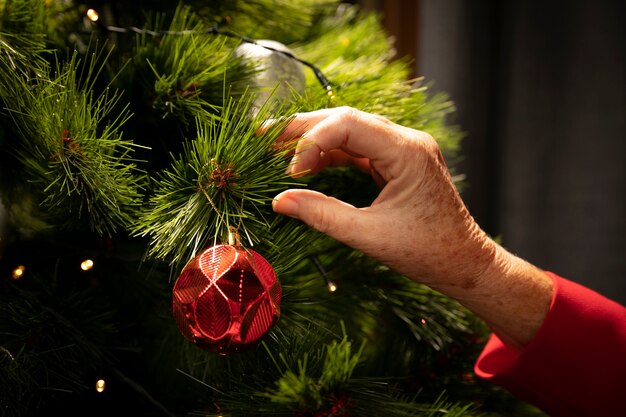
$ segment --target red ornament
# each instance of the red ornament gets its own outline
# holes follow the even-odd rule
[[[207,249],[188,263],[175,283],[173,290],[173,312],[177,325],[185,337],[202,348],[224,354],[239,351],[259,341],[269,330],[279,317],[282,288],[269,262],[256,252],[237,245],[217,245]]]

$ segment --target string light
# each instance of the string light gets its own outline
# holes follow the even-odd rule
[[[87,259],[83,261],[80,266],[83,271],[87,271],[91,269],[94,265],[94,263],[91,259]]]
[[[12,278],[14,279],[18,279],[22,277],[25,271],[25,266],[21,265],[20,265],[14,269],[12,273]]]
[[[96,383],[96,391],[100,393],[104,391],[106,387],[106,383],[104,379],[99,379]]]
[[[329,292],[333,293],[337,291],[338,287],[337,286],[334,282],[330,280],[323,266],[320,261],[316,256],[313,255],[309,257],[317,268],[324,279],[326,284],[329,291]]]
[[[422,325],[426,325],[427,321],[425,318],[422,318],[420,321]]]
[[[94,22],[98,21],[99,17],[99,15],[96,10],[92,9],[88,9],[86,13],[87,17],[93,22]]]
[[[109,32],[122,33],[130,33],[145,34],[156,37],[168,35],[180,36],[185,35],[211,34],[224,36],[238,39],[243,42],[255,44],[271,51],[282,54],[294,60],[311,69],[322,86],[326,90],[330,101],[333,102],[336,98],[329,81],[319,68],[313,64],[294,55],[290,52],[273,48],[273,47],[257,43],[254,39],[226,30],[221,29],[216,25],[212,26],[204,31],[197,31],[187,30],[177,31],[161,30],[157,31],[139,28],[134,26],[126,27],[119,27],[107,25],[103,28]],[[87,17],[95,23],[98,19],[98,13],[92,8],[87,11]]]

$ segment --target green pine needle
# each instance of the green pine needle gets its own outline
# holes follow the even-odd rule
[[[400,387],[399,380],[384,377],[356,375],[355,369],[365,361],[363,343],[357,350],[343,328],[343,335],[333,335],[310,327],[291,328],[285,332],[273,331],[272,336],[263,343],[263,349],[258,349],[247,357],[227,357],[196,361],[193,367],[205,369],[204,373],[195,372],[189,376],[216,394],[214,405],[219,411],[208,415],[249,416],[291,416],[295,414],[312,415],[316,413],[332,415],[331,410],[335,410],[336,415],[355,415],[367,417],[390,416],[398,417],[477,416],[472,405],[449,402],[443,394],[431,400],[418,394],[408,394]]]
[[[91,229],[102,235],[114,233],[119,226],[126,227],[133,221],[135,209],[139,203],[140,174],[131,155],[136,146],[130,141],[122,138],[122,126],[130,117],[123,109],[116,114],[119,99],[119,95],[105,88],[101,95],[96,95],[95,82],[107,58],[94,53],[82,63],[75,52],[66,64],[58,64],[53,78],[49,80],[36,77],[20,83],[21,94],[7,99],[7,107],[15,123],[19,142],[15,144],[15,152],[23,167],[31,192],[40,197],[40,204],[43,215],[49,222],[63,229]]]
[[[422,79],[409,80],[409,59],[394,59],[395,51],[376,14],[361,15],[357,7],[328,0],[186,1],[185,5],[161,1],[115,2],[98,7],[102,19],[96,23],[83,20],[85,6],[70,2],[42,2],[38,0],[0,0],[0,97],[6,122],[0,130],[2,192],[12,224],[32,230],[28,237],[45,238],[66,257],[69,243],[83,245],[91,230],[110,235],[117,232],[96,264],[100,275],[49,274],[39,260],[21,261],[22,250],[8,244],[1,264],[9,273],[14,264],[25,264],[29,272],[39,265],[44,283],[79,282],[93,287],[89,292],[66,287],[48,296],[45,291],[27,291],[30,275],[12,283],[0,307],[0,377],[9,383],[0,401],[25,414],[43,390],[61,404],[67,392],[93,388],[93,378],[84,376],[88,365],[115,364],[122,374],[134,377],[140,390],[179,414],[250,416],[336,415],[383,416],[475,416],[474,408],[462,402],[483,401],[488,396],[459,376],[468,372],[469,354],[482,334],[475,318],[451,299],[398,275],[378,263],[295,220],[272,213],[273,196],[289,187],[309,187],[360,207],[369,205],[380,191],[368,176],[350,167],[331,168],[306,179],[294,179],[285,174],[293,147],[276,148],[276,142],[294,113],[345,104],[388,117],[392,121],[433,134],[448,157],[457,151],[461,132],[445,120],[455,107],[444,94],[431,94]],[[219,356],[202,350],[182,337],[170,314],[171,293],[165,277],[210,244],[224,243],[231,228],[237,229],[242,246],[256,250],[274,266],[283,287],[280,319],[261,343],[235,355]],[[305,67],[307,86],[276,107],[273,100],[261,104],[251,90],[258,68],[233,54],[240,40],[222,35],[231,32],[258,39],[272,39],[286,44],[297,56],[320,68],[329,80],[337,99],[331,101],[312,71]],[[118,44],[102,56],[83,49],[89,37],[105,37]],[[156,259],[149,266],[150,281],[135,271],[142,257]],[[125,394],[113,389],[105,400],[126,402]],[[106,286],[116,304],[98,303]],[[277,122],[262,134],[258,129],[268,117]],[[67,48],[81,50],[62,59],[54,54]],[[460,404],[439,395],[443,391],[461,396]],[[141,345],[140,357],[120,355]],[[153,293],[139,284],[160,282]],[[338,290],[329,293],[325,278],[335,282]],[[309,257],[313,255],[326,268],[324,274]],[[109,32],[109,23],[122,29]],[[45,43],[58,51],[45,52]],[[221,34],[211,29],[218,23]]]
[[[151,237],[149,256],[168,260],[173,264],[187,261],[207,245],[225,242],[231,227],[237,229],[243,245],[250,247],[260,243],[266,238],[274,221],[269,208],[276,193],[296,183],[286,175],[289,160],[287,156],[289,149],[277,149],[276,141],[289,119],[282,119],[262,134],[257,133],[258,128],[270,117],[269,101],[252,119],[249,114],[255,97],[251,94],[239,100],[228,99],[218,120],[208,119],[197,119],[197,138],[184,144],[182,154],[175,158],[171,167],[160,174],[156,180],[155,190],[134,231],[139,235]]]
[[[184,125],[193,123],[197,114],[203,112],[214,114],[219,112],[222,102],[222,88],[225,78],[230,83],[234,83],[249,76],[251,71],[231,57],[234,40],[208,33],[209,26],[192,11],[190,7],[179,5],[176,9],[169,25],[165,27],[165,16],[159,15],[151,26],[157,31],[165,29],[172,33],[157,37],[146,33],[125,35],[135,39],[131,52],[132,65],[126,65],[119,81],[126,85],[130,82],[139,84],[144,100],[160,119],[177,119]]]
[[[407,58],[395,59],[392,41],[387,35],[380,22],[380,17],[374,13],[364,15],[359,13],[358,7],[343,7],[341,11],[320,21],[315,31],[321,35],[303,44],[295,44],[291,46],[297,56],[317,64],[331,81],[336,95],[335,105],[347,105],[366,111],[382,115],[399,124],[428,132],[437,140],[445,154],[452,154],[458,150],[459,141],[462,135],[458,127],[449,124],[446,117],[454,111],[454,105],[444,93],[430,94],[421,79],[413,80],[409,79],[409,62]],[[317,79],[307,72],[310,89],[300,105],[306,110],[315,110],[320,107],[328,107],[328,98],[325,91],[319,88]]]
[[[297,369],[290,367],[286,358],[282,354],[279,361],[288,366],[283,375],[276,383],[276,390],[261,394],[276,403],[286,405],[295,405],[300,408],[311,409],[319,409],[324,403],[324,399],[328,394],[344,390],[350,379],[355,368],[360,362],[364,344],[354,353],[351,344],[344,330],[344,334],[341,341],[334,340],[317,351],[305,352],[297,362]],[[268,352],[274,363],[278,362],[269,350]]]

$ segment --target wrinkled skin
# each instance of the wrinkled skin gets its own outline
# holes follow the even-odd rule
[[[398,272],[458,300],[484,320],[501,338],[515,348],[521,349],[531,340],[545,318],[552,298],[552,280],[542,271],[508,252],[483,232],[467,210],[452,181],[437,142],[427,133],[395,124],[382,117],[346,107],[296,114],[278,141],[298,140],[290,170],[293,176],[313,175],[329,166],[352,165],[371,173],[373,179],[380,187],[380,193],[370,206],[359,208],[318,192],[304,189],[292,189],[279,194],[272,203],[275,212],[299,219],[313,228],[365,253]]]

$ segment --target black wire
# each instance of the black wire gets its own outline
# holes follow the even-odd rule
[[[334,292],[336,288],[335,284],[330,279],[323,265],[317,256],[313,255],[309,257],[322,276],[327,286],[331,292]]]
[[[208,34],[220,35],[241,40],[241,41],[259,46],[271,51],[279,53],[304,65],[311,69],[322,86],[328,93],[330,97],[334,96],[330,82],[320,69],[315,65],[296,56],[293,53],[257,43],[254,39],[226,30],[222,30],[216,25],[202,32],[188,30],[178,31],[163,30],[157,31],[132,26],[123,28],[114,26],[107,26],[103,27],[109,32],[122,33],[129,33],[133,32],[139,34],[145,34],[156,37],[160,37],[168,35],[176,36],[180,36],[205,33]]]

